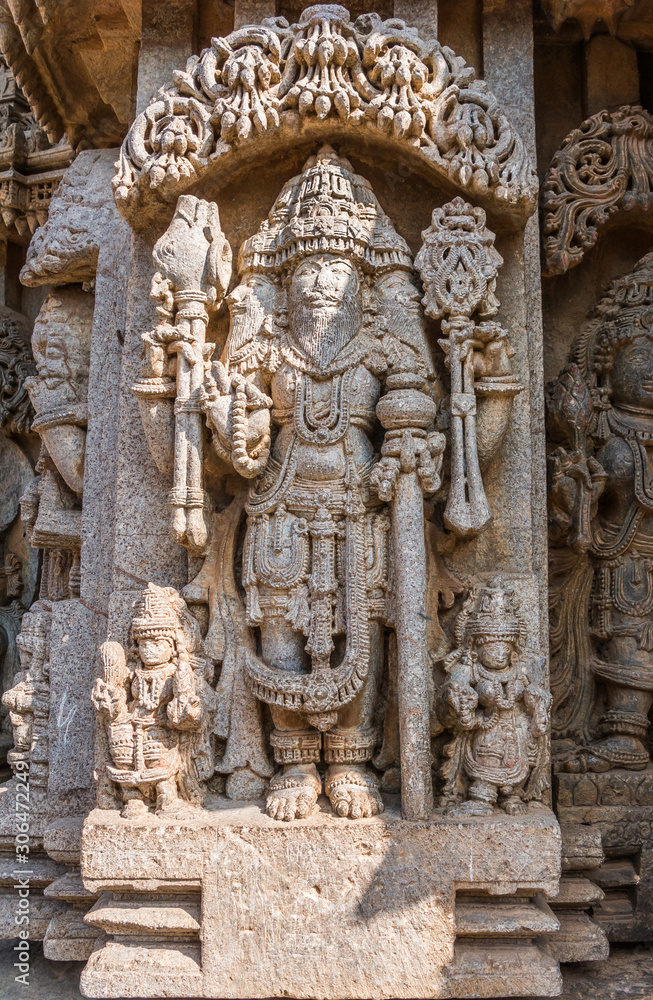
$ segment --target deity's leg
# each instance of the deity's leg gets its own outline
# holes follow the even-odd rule
[[[378,789],[378,780],[367,764],[374,754],[377,738],[374,728],[374,717],[380,672],[383,664],[384,646],[383,627],[377,622],[371,622],[370,627],[370,664],[368,677],[362,689],[354,700],[339,711],[337,725],[324,735],[325,759],[329,765],[326,776],[325,788],[335,814],[355,819],[377,814],[385,808]]]
[[[653,690],[640,688],[633,685],[633,672],[638,679],[650,672],[649,688],[653,688],[653,658],[649,650],[639,648],[636,637],[631,636],[620,636],[612,639],[601,648],[601,657],[609,666],[611,677],[603,677],[606,688],[607,702],[606,710],[599,723],[599,733],[602,738],[584,748],[563,764],[563,769],[572,772],[594,771],[601,772],[621,767],[636,770],[645,769],[649,760],[649,755],[644,743],[648,727],[648,713],[653,701]],[[619,684],[617,675],[623,670],[624,684]],[[596,673],[601,677],[600,660]]]
[[[275,761],[282,766],[270,783],[266,804],[266,812],[273,818],[286,821],[307,816],[312,812],[322,788],[315,764],[319,763],[322,738],[321,733],[308,726],[302,714],[271,705],[270,709],[275,728],[271,736]],[[300,633],[295,632],[279,618],[273,618],[261,625],[261,642],[263,659],[269,664],[278,668],[295,672],[303,671],[305,637]]]
[[[447,814],[453,816],[476,815],[492,815],[498,794],[497,786],[489,782],[476,779],[469,784],[467,801],[447,809]]]

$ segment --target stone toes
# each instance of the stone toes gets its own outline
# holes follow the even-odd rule
[[[267,800],[266,805],[266,812],[270,818],[276,819],[280,804],[280,800],[277,797]]]
[[[335,811],[338,816],[343,817],[347,817],[349,814],[350,805],[348,800],[344,797],[339,797],[333,805]]]
[[[311,812],[314,804],[310,796],[304,794],[299,797],[296,806],[296,814],[298,818],[306,818]]]

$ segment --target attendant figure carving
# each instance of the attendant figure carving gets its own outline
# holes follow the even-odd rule
[[[527,659],[525,625],[516,612],[513,591],[499,578],[472,592],[457,620],[456,633],[457,647],[445,660],[446,681],[439,694],[437,708],[439,719],[456,735],[446,748],[442,775],[445,780],[441,800],[451,815],[491,815],[497,803],[508,814],[525,813],[528,801],[539,801],[548,784],[545,740],[549,730],[551,694],[533,682],[536,664]]]
[[[199,628],[180,597],[172,588],[162,588],[150,584],[143,592],[136,607],[130,630],[133,643],[128,658],[119,642],[107,641],[100,648],[102,675],[96,681],[92,696],[94,705],[104,723],[111,761],[106,767],[110,779],[120,787],[124,801],[123,816],[134,817],[147,811],[148,801],[155,799],[156,812],[169,814],[183,808],[182,799],[195,804],[201,800],[200,779],[210,777],[213,772],[212,749],[208,732],[213,694],[205,675],[209,665],[194,652],[200,643]]]

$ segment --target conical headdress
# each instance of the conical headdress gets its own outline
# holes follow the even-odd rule
[[[412,258],[407,243],[395,230],[382,209],[367,180],[355,173],[349,161],[338,156],[330,146],[324,146],[307,161],[301,174],[287,182],[258,232],[244,243],[240,250],[239,266],[240,272],[253,271],[263,273],[278,272],[310,253],[336,253],[357,261],[369,272],[378,272],[399,267],[412,268]]]
[[[170,588],[165,588],[149,583],[136,604],[131,629],[134,639],[168,637],[174,639],[180,624],[178,615],[168,595],[176,593]]]
[[[459,644],[471,638],[484,637],[491,639],[503,639],[519,642],[523,635],[524,627],[514,608],[514,598],[512,589],[505,584],[501,578],[495,578],[488,583],[473,590],[467,605],[460,617],[458,626],[462,634],[457,636]]]

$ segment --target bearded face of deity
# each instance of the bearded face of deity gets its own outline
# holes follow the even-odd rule
[[[646,334],[627,340],[616,352],[610,376],[610,382],[612,393],[612,402],[617,406],[642,408],[653,412],[653,342]]]
[[[227,298],[230,316],[230,329],[228,349],[231,355],[259,333],[266,317],[275,312],[277,291],[274,283],[265,277],[250,273],[234,288]]]
[[[291,334],[303,351],[316,361],[324,365],[328,364],[357,333],[362,322],[361,283],[358,271],[354,264],[338,255],[325,253],[311,256],[300,262],[292,276],[288,292],[289,321]]]

